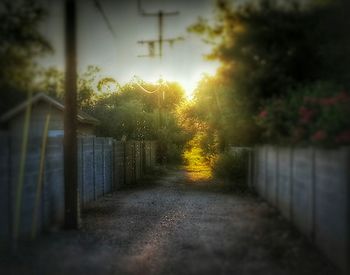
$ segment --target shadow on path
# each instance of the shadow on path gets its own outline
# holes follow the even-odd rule
[[[14,256],[2,255],[0,262],[0,274],[169,274],[319,274],[338,274],[336,270],[322,256],[285,222],[277,212],[262,201],[252,196],[242,196],[230,193],[212,192],[211,186],[219,184],[211,178],[206,179],[193,177],[193,172],[182,169],[172,169],[155,181],[152,185],[122,190],[90,204],[83,214],[83,223],[80,231],[56,232],[42,237],[35,243],[24,244],[21,252]]]

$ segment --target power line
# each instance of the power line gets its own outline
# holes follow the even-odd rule
[[[141,78],[135,75],[134,75],[132,79],[132,83],[133,82],[144,92],[149,94],[153,94],[159,92],[161,88],[166,87],[167,87],[167,85],[161,77],[159,81],[158,87],[153,90],[149,90],[143,86],[142,85],[141,83],[143,82],[144,82]],[[139,83],[137,82],[141,82]]]
[[[103,8],[101,4],[98,0],[94,0],[94,3],[97,9],[101,14],[106,25],[108,29],[111,33],[114,38],[116,39],[117,37],[116,33],[114,29]]]

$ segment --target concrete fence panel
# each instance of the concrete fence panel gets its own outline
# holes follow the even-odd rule
[[[104,191],[105,193],[109,193],[112,192],[113,188],[113,168],[114,170],[113,163],[113,139],[109,138],[106,138],[104,142],[104,172],[103,170],[105,186]]]
[[[278,162],[278,149],[275,147],[269,147],[271,146],[264,148],[267,150],[266,155],[266,193],[267,199],[270,203],[271,204],[275,206],[277,205],[277,190],[278,186],[277,182]]]
[[[317,150],[315,157],[315,180],[316,184],[315,193],[315,243],[339,266],[347,266],[349,258],[349,242],[350,230],[348,222],[349,212],[348,205],[349,195],[348,191],[349,185],[349,150]]]
[[[10,214],[11,210],[10,205],[10,191],[11,193],[10,184],[10,165],[9,161],[10,155],[10,140],[7,134],[3,133],[0,133],[0,145],[1,143],[0,150],[0,246],[1,244],[1,240],[5,240],[10,236],[11,228],[10,223],[11,225],[11,218]]]
[[[104,171],[103,164],[104,166],[103,157],[103,153],[104,139],[102,138],[95,138],[94,151],[94,172],[95,192],[95,199],[97,199],[102,196],[103,196],[104,192],[104,180],[103,169]]]
[[[77,158],[78,164],[77,170],[78,168],[78,180],[79,200],[79,204],[81,210],[84,206],[85,202],[85,188],[83,171],[84,165],[84,147],[82,138],[78,138],[77,146],[78,148],[78,154]]]
[[[33,218],[35,198],[36,194],[39,174],[40,152],[41,145],[40,140],[41,139],[33,138],[28,140],[28,144],[26,158],[24,173],[24,179],[22,185],[22,191],[20,209],[19,229],[19,233],[20,237],[27,238],[31,236],[32,222]],[[15,204],[13,209],[17,209],[15,207],[17,199],[17,192],[19,184],[17,176],[15,183],[14,181],[13,183],[15,187],[14,192],[15,199],[14,202]],[[20,174],[20,161],[12,166],[12,173]]]
[[[82,208],[89,202],[94,200],[121,187],[126,183],[132,183],[143,176],[146,159],[149,158],[149,167],[155,165],[155,157],[156,143],[147,141],[149,151],[148,157],[144,143],[132,141],[124,142],[118,142],[110,138],[80,137],[78,141],[78,182],[80,201]],[[40,171],[40,165],[42,142],[42,137],[29,138],[24,173],[23,188],[21,194],[21,201],[19,231],[21,239],[30,237],[32,232],[37,194],[40,194],[38,208],[36,212],[36,229],[37,233],[54,226],[61,226],[64,221],[64,185],[63,138],[47,138],[44,166]],[[12,239],[17,196],[18,192],[19,169],[21,158],[21,138],[10,138],[6,133],[0,133],[0,243],[7,242]],[[42,172],[42,182],[39,184],[40,172]]]
[[[292,191],[292,218],[299,230],[311,239],[313,232],[313,222],[314,200],[313,188],[314,184],[313,177],[314,177],[313,160],[313,154],[314,152],[312,148],[305,148],[301,149],[294,149],[293,154],[293,167],[292,178],[293,182]]]
[[[286,219],[291,220],[291,211],[292,189],[292,150],[289,148],[278,148],[278,176],[277,180],[278,186],[277,202],[279,203],[277,205]]]
[[[126,157],[125,156],[126,165],[126,169],[125,171],[126,175],[125,180],[125,184],[130,184],[135,182],[136,181],[135,176],[135,146],[134,142],[127,142],[126,145],[125,149],[125,153]]]
[[[44,202],[43,206],[45,225],[46,228],[51,225],[58,225],[63,223],[64,217],[64,177],[63,154],[63,140],[60,138],[53,138],[48,140],[46,152],[45,173],[45,177],[43,197]]]
[[[266,175],[267,177],[266,168],[267,163],[266,160],[266,155],[267,147],[258,147],[256,151],[256,171],[255,176],[256,174],[256,180],[254,181],[256,184],[257,191],[261,196],[265,197],[266,193]]]
[[[94,174],[95,172],[94,165],[95,161],[94,152],[94,145],[95,141],[94,138],[89,137],[85,137],[80,139],[82,146],[82,157],[81,159],[82,163],[81,168],[82,166],[82,173],[81,171],[82,176],[81,183],[82,194],[81,198],[81,205],[84,206],[84,204],[95,199],[95,184],[94,182],[95,178]]]
[[[114,189],[116,190],[123,186],[125,182],[125,169],[126,165],[125,164],[125,144],[124,142],[114,141]]]
[[[303,148],[280,148],[269,146],[263,146],[255,149],[255,165],[253,165],[254,184],[258,193],[272,204],[277,206],[285,217],[296,225],[298,229],[320,248],[329,259],[343,270],[346,275],[349,271],[350,227],[349,199],[350,193],[350,148],[331,149]],[[274,204],[275,193],[277,200]],[[276,184],[273,183],[276,177]],[[265,183],[267,178],[267,186]]]

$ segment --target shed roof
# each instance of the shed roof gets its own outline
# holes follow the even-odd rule
[[[39,102],[42,101],[47,103],[59,110],[63,112],[65,108],[63,104],[49,96],[43,93],[39,93],[35,95],[29,100],[27,100],[13,108],[0,117],[0,122],[5,122],[10,120],[14,117],[20,113],[25,111],[26,107],[30,104],[34,105],[34,104]],[[82,111],[78,111],[77,114],[77,118],[78,122],[86,124],[99,125],[100,121],[93,117]]]

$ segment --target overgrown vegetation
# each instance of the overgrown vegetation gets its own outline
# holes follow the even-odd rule
[[[177,163],[181,162],[181,155],[185,144],[187,140],[188,134],[177,124],[176,112],[177,108],[184,100],[184,92],[181,86],[174,82],[168,82],[164,83],[164,87],[158,91],[153,93],[146,93],[140,86],[140,85],[150,91],[158,89],[158,85],[144,82],[139,83],[134,80],[122,86],[121,87],[115,79],[101,75],[99,67],[93,66],[89,66],[86,71],[79,76],[78,83],[78,102],[79,108],[97,118],[101,122],[97,129],[97,135],[112,137],[117,139],[140,140],[153,139],[158,141],[160,160],[170,163]],[[38,86],[39,90],[46,91],[52,96],[60,100],[63,100],[64,91],[63,87],[63,72],[51,67],[43,73],[40,79]]]
[[[213,168],[214,175],[219,178],[229,181],[229,185],[232,190],[239,191],[246,191],[247,189],[248,155],[242,152],[242,153],[233,154],[232,152],[226,152],[218,155],[217,159]]]
[[[303,87],[300,89],[293,90],[284,98],[275,99],[267,101],[257,118],[257,122],[264,130],[262,139],[266,142],[274,141],[283,144],[299,144],[306,145],[310,144],[324,146],[335,146],[350,143],[350,131],[348,119],[350,115],[350,94],[332,84],[322,83],[317,83],[309,87]]]
[[[349,105],[350,75],[347,68],[350,61],[350,37],[347,33],[349,28],[350,3],[344,0],[310,0],[302,5],[298,2],[265,0],[248,1],[236,6],[227,0],[216,0],[216,16],[214,23],[202,18],[188,28],[190,32],[202,37],[205,42],[212,44],[212,51],[205,57],[222,62],[215,76],[204,76],[196,88],[193,101],[185,102],[183,89],[176,83],[167,82],[161,91],[152,94],[146,93],[133,80],[121,87],[115,79],[100,74],[100,69],[92,65],[78,77],[78,103],[80,108],[99,119],[98,135],[109,136],[119,139],[158,139],[162,159],[179,162],[185,147],[185,160],[196,165],[200,162],[206,167],[212,167],[217,175],[228,177],[241,178],[239,159],[232,159],[226,152],[233,146],[249,146],[259,143],[288,144],[329,146],[350,144],[350,134]],[[39,69],[33,61],[36,57],[52,52],[52,47],[38,31],[38,25],[45,16],[45,12],[36,1],[3,1],[0,16],[0,36],[1,40],[0,57],[0,107],[2,113],[22,99],[28,90],[43,91],[59,99],[63,99],[64,75],[57,68]],[[157,89],[154,84],[142,82],[142,86],[150,90]],[[235,172],[226,174],[233,167]]]
[[[0,2],[0,113],[4,112],[25,98],[28,90],[32,89],[35,84],[35,77],[39,71],[39,67],[35,64],[34,59],[40,56],[51,53],[53,50],[49,43],[40,33],[38,29],[39,24],[45,18],[46,14],[45,10],[35,0],[21,1],[12,1],[6,0]]]
[[[349,98],[350,80],[347,65],[350,60],[350,37],[346,34],[349,27],[350,3],[340,0],[299,2],[263,0],[259,1],[248,1],[237,6],[226,0],[217,0],[215,22],[200,18],[196,23],[189,27],[189,31],[201,36],[204,42],[212,44],[212,51],[205,57],[222,62],[215,76],[204,76],[195,92],[194,101],[183,108],[181,123],[190,129],[192,136],[201,136],[200,151],[206,161],[210,160],[213,170],[217,176],[238,180],[244,178],[243,160],[227,153],[231,146],[237,147],[248,146],[261,143],[329,146],[350,144]]]
[[[304,144],[311,143],[318,144],[318,136],[324,136],[323,129],[329,139],[323,139],[324,143],[348,144],[350,140],[345,138],[350,128],[349,120],[343,119],[348,115],[344,107],[348,104],[347,97],[350,86],[350,80],[347,66],[350,56],[350,38],[346,33],[348,28],[349,4],[345,1],[310,1],[310,5],[300,5],[296,2],[262,0],[234,6],[227,1],[219,0],[217,4],[216,20],[213,24],[202,18],[188,29],[192,32],[198,34],[208,43],[213,45],[212,50],[206,58],[219,60],[222,64],[215,76],[204,77],[197,88],[191,110],[186,112],[206,125],[200,131],[205,133],[213,144],[204,147],[217,148],[219,153],[230,146],[248,146],[262,142],[274,143],[291,142]],[[313,109],[314,116],[308,133],[295,139],[292,134],[298,129],[301,110],[295,106],[304,104]],[[305,104],[306,96],[311,95],[323,102],[333,97],[332,106],[316,106],[316,100]],[[321,87],[319,83],[328,83]]]

